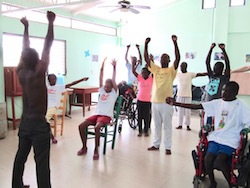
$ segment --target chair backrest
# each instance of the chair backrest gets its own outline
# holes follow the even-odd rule
[[[62,117],[62,123],[63,123],[65,118],[66,108],[67,101],[68,91],[67,90],[63,92],[62,93],[63,97],[62,98],[60,102],[61,102],[59,108],[58,106],[58,110],[61,110],[62,112],[61,111],[62,115],[61,113]]]
[[[118,97],[115,104],[114,109],[114,116],[116,122],[118,120],[121,108],[123,97],[121,94],[119,97],[118,95]]]

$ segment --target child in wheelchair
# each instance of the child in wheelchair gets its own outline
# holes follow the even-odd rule
[[[205,113],[209,116],[215,116],[214,125],[214,131],[210,132],[207,137],[208,141],[208,147],[205,156],[204,160],[205,168],[210,180],[210,188],[214,188],[218,185],[215,180],[213,170],[215,165],[217,169],[221,170],[229,185],[230,188],[231,184],[231,170],[227,162],[228,160],[236,150],[239,147],[241,138],[240,133],[245,126],[250,127],[250,111],[246,104],[235,96],[238,94],[239,86],[236,82],[230,81],[223,86],[222,93],[222,98],[214,100],[200,104],[187,104],[175,102],[171,97],[167,98],[166,101],[168,104],[192,109],[204,109]]]

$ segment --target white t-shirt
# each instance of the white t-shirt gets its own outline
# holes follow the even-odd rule
[[[185,73],[177,73],[177,77],[176,75],[177,81],[177,87],[178,91],[177,92],[177,96],[182,97],[192,97],[192,93],[191,89],[192,83],[192,79],[196,77],[197,73],[189,72]]]
[[[51,108],[58,107],[60,104],[61,96],[63,91],[64,93],[65,89],[65,85],[56,85],[52,86],[48,84],[47,86],[48,98],[48,103],[47,108]]]
[[[215,116],[214,131],[209,134],[208,139],[209,141],[213,141],[218,143],[221,144],[229,146],[236,149],[239,146],[240,142],[240,132],[245,126],[250,127],[250,111],[246,104],[241,100],[237,99],[233,101],[225,101],[221,99],[215,99],[213,100],[208,102],[202,103],[202,105],[204,109],[207,116]]]
[[[100,95],[98,103],[96,108],[95,115],[100,115],[107,116],[111,118],[113,118],[114,114],[113,116],[114,106],[119,93],[117,88],[117,92],[112,88],[111,92],[109,93],[108,93],[104,90],[104,86],[102,86],[99,90]]]

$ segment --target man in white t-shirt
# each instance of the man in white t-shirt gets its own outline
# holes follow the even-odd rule
[[[64,85],[60,85],[56,84],[57,82],[57,78],[55,74],[49,74],[48,76],[48,80],[49,84],[47,85],[48,99],[47,109],[46,116],[46,120],[49,122],[57,112],[57,109],[60,104],[61,96],[63,91],[65,91],[65,87]],[[51,131],[51,139],[53,144],[56,144],[57,142],[56,138],[54,136]]]
[[[182,73],[177,73],[176,80],[177,78],[177,100],[175,101],[182,103],[191,103],[192,97],[192,90],[191,92],[192,84],[192,79],[196,77],[202,76],[206,76],[208,74],[206,73],[201,73],[187,72],[187,64],[186,62],[182,62],[180,66],[181,72]],[[185,125],[187,126],[187,130],[190,131],[190,119],[191,111],[192,110],[179,107],[178,110],[178,127],[175,128],[178,129],[182,129],[182,127],[184,116],[185,118]]]
[[[105,58],[102,64],[102,66],[100,72],[100,89],[99,87],[100,97],[96,108],[95,115],[92,116],[88,118],[82,123],[79,126],[79,131],[83,146],[78,152],[77,155],[82,155],[87,153],[86,138],[86,128],[90,125],[95,125],[95,146],[93,160],[98,160],[99,158],[98,148],[100,136],[100,129],[106,125],[104,124],[110,123],[110,122],[113,117],[113,112],[115,103],[119,93],[117,89],[117,86],[115,81],[116,73],[116,61],[114,58],[111,63],[113,66],[113,75],[112,79],[108,79],[106,80],[104,86],[103,83],[103,71],[105,62],[107,58]]]
[[[214,166],[223,172],[223,174],[228,182],[230,187],[230,168],[228,165],[227,161],[232,155],[232,154],[240,144],[240,132],[245,126],[250,127],[250,111],[246,104],[241,100],[236,98],[239,88],[238,84],[236,82],[230,81],[223,86],[221,99],[215,99],[211,101],[200,104],[186,104],[182,103],[174,102],[172,98],[167,98],[166,101],[169,104],[186,108],[195,109],[204,109],[205,113],[210,116],[214,116],[215,121],[214,126],[214,131],[208,135],[208,139],[209,143],[207,152],[204,160],[205,164],[206,172],[208,173],[211,185],[210,186],[211,188],[215,188],[217,184],[214,178],[213,168]]]
[[[128,53],[130,46],[131,45],[127,45],[127,49],[125,55],[126,67],[128,70],[128,77],[127,82],[129,85],[133,84],[137,82],[137,79],[132,72],[132,62],[135,61],[137,62],[136,67],[136,69],[139,73],[142,65],[142,57],[140,51],[139,46],[140,45],[136,44],[136,47],[138,51],[139,55],[139,59],[137,60],[138,59],[134,56],[131,56],[131,63],[129,62],[128,57]]]

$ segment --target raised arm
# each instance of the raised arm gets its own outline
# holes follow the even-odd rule
[[[139,63],[137,65],[135,59],[136,58],[133,58],[132,63],[132,71],[136,78],[138,76],[138,72],[137,74],[136,69]]]
[[[149,43],[151,39],[150,38],[146,38],[145,43],[144,56],[145,61],[148,67],[150,67],[150,61],[148,51],[148,43]]]
[[[203,109],[203,106],[200,104],[196,104],[182,103],[177,102],[172,99],[174,98],[168,97],[166,99],[166,103],[172,106],[175,105],[173,106],[177,106],[190,109]]]
[[[102,63],[101,69],[100,70],[100,74],[99,83],[100,89],[103,85],[103,71],[105,62],[107,58],[108,57],[105,57]]]
[[[136,44],[136,47],[138,51],[139,55],[138,64],[140,63],[141,66],[142,64],[142,57],[139,46],[140,45]]]
[[[175,50],[175,57],[174,66],[175,70],[178,69],[179,64],[180,60],[180,54],[177,42],[177,36],[176,35],[172,35],[172,39],[174,44]]]
[[[245,66],[240,68],[239,68],[232,71],[231,72],[231,73],[235,73],[246,72],[250,70],[250,66]]]
[[[208,75],[211,75],[213,72],[211,68],[210,62],[211,56],[212,51],[213,49],[216,45],[217,44],[213,43],[212,44],[209,51],[206,59],[206,63],[207,71]]]
[[[71,86],[79,83],[83,81],[86,81],[90,78],[87,77],[85,77],[83,78],[70,83],[65,86],[67,88],[71,87]]]
[[[117,92],[116,76],[116,68],[117,60],[116,59],[112,59],[111,65],[112,63],[113,67],[113,74],[112,78],[113,86],[114,90]]]
[[[50,51],[54,38],[54,21],[56,16],[53,12],[49,11],[47,11],[47,18],[49,23],[48,24],[48,29],[44,44],[43,50],[42,53],[41,61],[38,65],[40,66],[37,69],[39,72],[44,73],[46,72],[49,64],[50,58]]]
[[[225,44],[219,44],[219,48],[222,50],[224,57],[226,66],[225,73],[226,76],[230,76],[230,62],[225,49]]]
[[[20,20],[21,22],[24,26],[23,42],[23,46],[22,49],[25,50],[23,49],[28,48],[30,47],[29,32],[28,30],[29,26],[28,19],[27,21],[26,17],[24,17]],[[21,70],[23,66],[23,61],[22,63],[21,59],[17,67],[17,72]]]
[[[30,47],[29,32],[28,30],[29,26],[28,19],[27,21],[26,17],[24,17],[20,20],[21,22],[22,24],[23,22],[24,27],[23,42],[23,51],[25,48],[29,48]]]
[[[128,57],[128,53],[130,46],[131,45],[127,45],[127,49],[125,55],[125,60],[127,65],[129,63],[128,59],[127,55]]]

